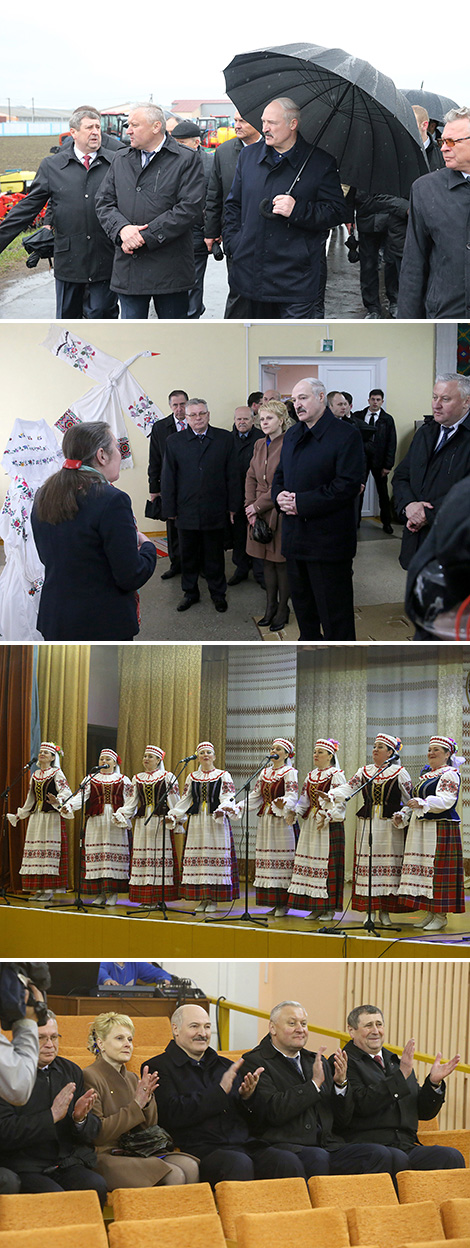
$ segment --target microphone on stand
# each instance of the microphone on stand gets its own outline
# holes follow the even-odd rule
[[[88,770],[88,775],[94,775],[100,772],[102,768],[100,767],[102,766],[98,765]]]
[[[195,760],[197,757],[197,753],[194,753],[190,756],[188,756],[179,760],[178,761],[177,765],[179,765],[179,763],[186,763],[186,762]]]
[[[29,762],[24,765],[23,770],[26,770],[33,765],[38,761],[37,756],[33,756],[29,761]]]
[[[279,754],[277,753],[273,753],[268,756],[268,761],[272,761],[276,760],[276,762],[279,758]]]

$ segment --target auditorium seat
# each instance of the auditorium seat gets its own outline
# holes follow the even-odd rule
[[[216,1213],[216,1205],[210,1185],[206,1183],[195,1184],[162,1186],[141,1188],[120,1188],[113,1191],[110,1198],[115,1221],[169,1218],[180,1215],[197,1217]]]
[[[107,1248],[108,1241],[106,1232],[103,1222],[101,1228],[97,1223],[89,1224],[62,1225],[58,1227],[38,1227],[33,1226],[26,1230],[16,1230],[0,1231],[0,1245],[4,1248]]]
[[[235,1239],[235,1219],[239,1214],[251,1212],[271,1212],[312,1209],[305,1181],[301,1178],[289,1178],[258,1180],[251,1182],[221,1181],[215,1187],[216,1202],[222,1222],[225,1238]]]
[[[470,1168],[470,1130],[466,1129],[451,1129],[439,1130],[437,1135],[434,1130],[429,1130],[419,1127],[418,1136],[421,1145],[428,1146],[438,1145],[458,1149],[462,1154],[465,1160],[465,1167]]]
[[[462,1169],[451,1169],[447,1170],[435,1170],[421,1171],[409,1170],[400,1172],[397,1177],[400,1204],[421,1201],[428,1201],[433,1200],[439,1209],[443,1201],[455,1197],[462,1197],[470,1200],[470,1170]]]
[[[470,1236],[468,1237],[464,1237],[438,1240],[426,1241],[420,1243],[419,1248],[470,1248]],[[416,1248],[415,1243],[406,1243],[408,1244],[399,1245],[398,1248]]]
[[[91,1190],[50,1193],[10,1195],[0,1194],[0,1231],[26,1230],[35,1227],[55,1228],[75,1224],[92,1224],[103,1227],[103,1218],[97,1193]]]
[[[217,1213],[186,1217],[174,1217],[170,1218],[115,1222],[109,1226],[109,1248],[175,1248],[226,1248],[221,1223]]]
[[[380,1248],[396,1248],[406,1241],[417,1242],[443,1238],[443,1230],[439,1212],[434,1203],[429,1200],[424,1202],[399,1205],[367,1205],[349,1209],[347,1213],[350,1241],[352,1245],[364,1245],[370,1243],[371,1239],[376,1240]]]
[[[298,1210],[264,1213],[249,1213],[239,1214],[236,1218],[235,1234],[238,1248],[272,1248],[276,1245],[301,1244],[303,1248],[349,1248],[349,1240],[347,1219],[343,1211],[333,1208],[324,1208],[318,1209]]]
[[[335,1206],[343,1210],[360,1205],[371,1204],[398,1204],[398,1198],[390,1175],[385,1173],[368,1174],[329,1176],[313,1176],[307,1181],[312,1205],[315,1209],[321,1206]]]
[[[470,1236],[470,1200],[460,1197],[446,1199],[442,1202],[440,1212],[442,1221],[444,1228],[446,1239],[456,1238],[466,1236]]]

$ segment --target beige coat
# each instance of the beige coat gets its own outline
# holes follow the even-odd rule
[[[283,441],[283,433],[271,441],[268,448],[265,439],[259,439],[255,444],[253,456],[246,476],[245,493],[245,506],[251,503],[255,505],[256,510],[268,524],[274,533],[273,540],[266,545],[252,540],[252,526],[249,526],[246,546],[247,552],[250,556],[275,562],[285,562],[281,552],[281,539],[282,517],[274,506],[271,497],[271,491],[274,474],[279,462]]]
[[[157,1157],[142,1158],[111,1155],[111,1150],[119,1147],[118,1141],[121,1135],[136,1126],[144,1127],[153,1125],[159,1121],[154,1097],[143,1110],[133,1098],[139,1081],[136,1074],[129,1072],[122,1065],[120,1073],[100,1055],[93,1064],[83,1070],[85,1089],[94,1088],[99,1096],[92,1110],[102,1121],[102,1128],[94,1143],[97,1154],[97,1169],[107,1182],[108,1191],[121,1187],[143,1187],[157,1185],[171,1169],[167,1162]]]

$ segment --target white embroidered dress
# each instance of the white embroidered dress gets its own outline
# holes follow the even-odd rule
[[[43,805],[48,806],[47,797],[47,787],[51,788],[62,803],[72,794],[65,776],[60,768],[52,767],[43,770],[37,769],[31,778],[27,799],[23,807],[18,808],[16,815],[9,814],[8,819],[13,825],[29,816],[20,874],[24,877],[25,886],[28,887],[28,877],[48,876],[58,876],[61,856],[61,815],[67,818],[73,818],[67,811],[44,810]]]
[[[161,891],[163,840],[163,819],[157,814],[151,815],[155,804],[154,795],[158,790],[162,781],[165,786],[168,806],[171,810],[180,799],[178,783],[173,773],[165,771],[163,764],[151,773],[146,772],[136,773],[132,779],[132,792],[124,804],[116,812],[114,818],[119,825],[127,827],[129,823],[141,806],[145,803],[144,813],[137,816],[134,824],[132,862],[129,883],[130,889],[148,886]],[[168,896],[175,886],[172,845],[167,821],[165,849],[165,886]]]
[[[453,810],[458,799],[460,787],[460,776],[457,768],[445,766],[441,768],[426,771],[416,787],[415,797],[420,803],[420,810],[404,809],[401,813],[402,826],[408,826],[402,868],[399,895],[405,897],[434,899],[434,883],[435,861],[438,838],[438,823],[446,819],[447,812]],[[449,820],[450,831],[458,835],[459,827],[459,820]],[[423,818],[429,814],[435,814],[435,818]]]
[[[249,798],[249,807],[259,815],[256,844],[256,863],[254,884],[257,904],[286,904],[288,890],[292,875],[295,850],[295,836],[293,828],[284,819],[284,809],[294,811],[298,798],[298,772],[288,763],[276,769],[268,764],[257,779]]]
[[[85,841],[85,892],[87,881],[92,885],[100,880],[123,880],[127,883],[129,875],[129,849],[128,826],[118,826],[113,819],[114,814],[132,795],[132,785],[130,779],[117,772],[104,776],[98,774],[86,779],[84,793],[89,812],[86,824]],[[81,810],[82,799],[80,790],[68,804],[71,810]]]
[[[378,770],[373,763],[362,766],[345,786],[340,786],[336,796],[350,797],[353,792],[367,780],[371,780],[371,791],[367,788],[357,795],[360,802],[359,822],[356,830],[354,876],[352,900],[353,907],[362,910],[367,908],[369,868],[369,810],[372,806],[372,896],[376,904],[375,908],[390,909],[390,901],[399,891],[404,848],[404,831],[395,827],[390,814],[384,814],[384,805],[394,813],[400,810],[401,804],[411,796],[412,786],[410,775],[404,767],[393,763],[378,774]]]
[[[300,833],[295,854],[294,866],[289,892],[290,901],[293,906],[296,896],[328,901],[330,897],[328,889],[328,866],[330,854],[330,823],[340,823],[344,820],[346,805],[344,798],[336,795],[339,787],[347,784],[344,772],[335,766],[322,769],[313,768],[308,774],[302,787],[300,796],[295,808],[297,814],[301,816]],[[323,796],[326,791],[329,795],[330,801],[328,810],[324,809]]]
[[[185,819],[195,800],[199,807],[197,812],[190,814],[182,865],[182,896],[192,900],[207,898],[214,901],[227,901],[239,896],[238,875],[230,819],[240,819],[240,805],[234,801],[235,787],[230,773],[216,768],[206,772],[200,767],[189,775],[185,783],[182,797],[171,810],[170,820],[181,822]],[[217,810],[223,813],[221,818],[210,811],[210,789],[220,780],[220,789]]]

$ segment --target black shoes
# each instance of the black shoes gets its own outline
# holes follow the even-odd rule
[[[183,598],[178,605],[176,609],[179,613],[187,610],[195,604],[200,601],[199,595],[195,597],[189,594],[185,594]]]
[[[248,579],[248,573],[241,573],[237,571],[232,576],[227,582],[229,586],[233,586],[238,584]]]
[[[280,614],[275,616],[270,626],[270,631],[276,632],[283,628],[287,624],[289,620],[290,612],[289,607]]]
[[[220,613],[224,613],[228,609],[228,605],[225,597],[221,597],[213,600],[216,611]]]
[[[171,565],[161,576],[161,580],[167,580],[172,578],[181,574],[181,567],[177,565]]]
[[[382,528],[385,533],[389,535],[394,535],[394,531],[392,526],[390,525],[382,525]]]

